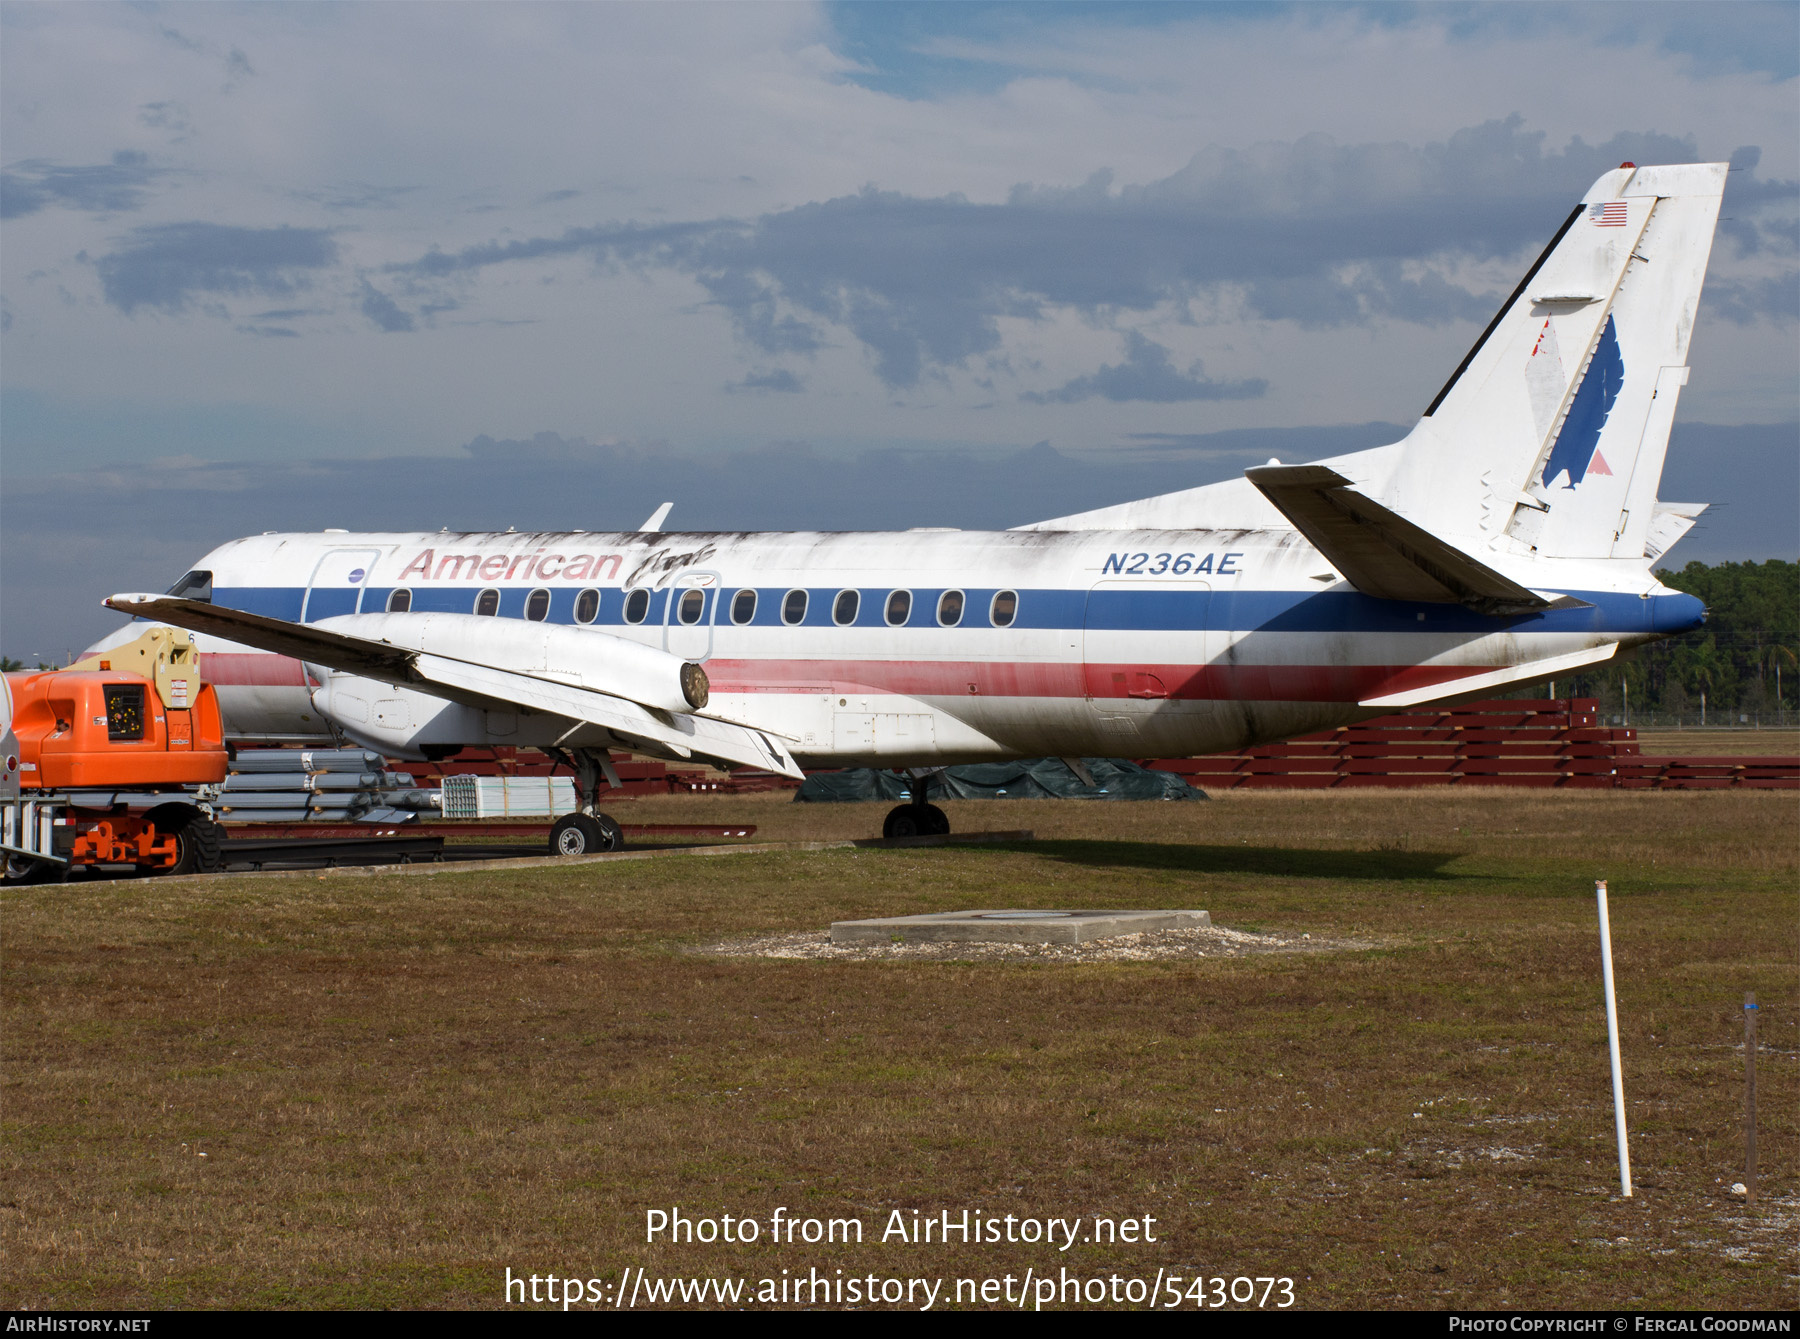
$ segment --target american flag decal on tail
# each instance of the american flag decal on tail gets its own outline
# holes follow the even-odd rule
[[[1622,200],[1589,205],[1588,218],[1595,226],[1604,227],[1625,226],[1628,220],[1627,205]]]

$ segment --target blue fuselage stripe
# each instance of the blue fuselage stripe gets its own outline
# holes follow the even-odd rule
[[[1353,591],[1213,590],[1119,590],[1019,589],[1014,628],[1061,629],[1393,634],[1425,632],[1476,636],[1503,632],[1636,635],[1678,632],[1698,624],[1704,615],[1699,601],[1683,593],[1650,597],[1604,592],[1574,592],[1587,607],[1550,609],[1528,614],[1488,616],[1454,604],[1413,603],[1372,598]],[[358,606],[354,589],[283,587],[220,587],[212,593],[215,604],[298,622],[304,602],[306,621],[350,613],[384,612],[394,587],[367,587]],[[499,617],[523,618],[531,586],[411,587],[411,612],[473,613],[481,589],[499,590]],[[992,629],[989,613],[997,589],[964,587],[964,614],[957,629]],[[912,588],[911,614],[900,627],[937,629],[937,605],[945,588]],[[834,604],[841,587],[809,588],[803,628],[832,628]],[[780,627],[787,588],[758,588],[754,614],[747,627]],[[890,587],[862,589],[854,628],[883,628]],[[594,627],[627,627],[624,590],[597,586],[600,599]],[[551,588],[547,622],[574,625],[579,588]],[[708,591],[699,622],[730,627],[732,599],[740,588],[725,587],[723,608],[715,610],[716,593]],[[662,626],[669,591],[654,591],[641,625]]]

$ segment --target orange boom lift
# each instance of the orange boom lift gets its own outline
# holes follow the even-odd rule
[[[8,674],[0,704],[0,837],[8,882],[60,877],[81,865],[132,865],[151,873],[184,873],[218,869],[223,831],[213,819],[208,788],[225,780],[228,758],[216,693],[200,679],[191,633],[155,627],[135,641],[59,670]]]

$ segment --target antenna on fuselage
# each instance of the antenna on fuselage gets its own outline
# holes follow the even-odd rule
[[[666,501],[660,505],[638,529],[638,533],[658,533],[672,508],[672,501]]]

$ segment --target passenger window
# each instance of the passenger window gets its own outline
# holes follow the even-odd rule
[[[386,605],[386,612],[409,612],[411,607],[412,593],[408,588],[398,588],[390,592]]]
[[[600,604],[600,593],[595,589],[583,589],[577,596],[575,608],[575,620],[581,624],[592,624],[598,615]]]
[[[635,625],[643,623],[648,613],[650,602],[650,592],[646,589],[641,588],[630,591],[625,602],[624,616],[626,623]]]
[[[912,598],[911,591],[895,590],[890,593],[886,604],[885,617],[887,624],[891,626],[904,626],[910,617]]]
[[[997,627],[1009,627],[1015,622],[1019,595],[1013,591],[1001,591],[994,596],[991,607],[990,616],[992,624]]]
[[[733,624],[746,625],[754,620],[757,601],[757,591],[747,588],[736,591],[731,608],[731,617]]]
[[[167,593],[170,596],[210,603],[212,598],[212,587],[213,575],[211,571],[195,570],[187,573],[172,586]]]
[[[940,597],[937,609],[937,620],[940,625],[946,627],[954,627],[959,625],[964,612],[964,593],[959,590],[951,590],[943,593]]]
[[[854,623],[858,612],[860,600],[859,591],[852,589],[839,591],[836,597],[833,608],[833,621],[840,626],[847,626]]]
[[[678,618],[683,625],[693,625],[700,622],[704,611],[705,601],[705,592],[697,588],[689,588],[682,594],[678,607]]]
[[[527,599],[525,616],[528,621],[544,621],[548,616],[551,600],[551,593],[546,589],[541,588],[531,591]]]
[[[789,591],[784,599],[782,615],[784,623],[790,626],[800,625],[806,616],[808,602],[808,592],[802,588]]]
[[[474,611],[477,616],[493,616],[498,613],[500,601],[500,594],[497,589],[489,588],[481,591],[477,597]]]
[[[103,686],[109,740],[135,740],[145,738],[145,689],[143,685],[112,684]]]

